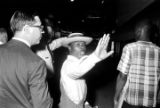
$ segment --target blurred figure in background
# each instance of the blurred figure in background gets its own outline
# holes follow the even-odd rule
[[[8,39],[8,34],[6,29],[4,28],[0,28],[0,45],[7,43]]]
[[[48,77],[52,77],[54,73],[54,66],[53,51],[63,46],[63,41],[65,41],[66,37],[60,37],[56,39],[55,36],[55,31],[53,26],[53,22],[51,21],[49,20],[51,19],[45,18],[44,27],[45,33],[43,35],[42,40],[41,38],[40,44],[37,45],[32,47],[33,51],[34,49],[34,52],[38,53],[36,54],[41,57],[46,63],[48,71],[48,75],[47,75]]]
[[[57,105],[59,101],[59,85],[56,71],[54,63],[55,63],[54,52],[57,49],[61,47],[63,47],[63,42],[65,41],[66,37],[61,37],[61,35],[56,36],[57,29],[54,24],[52,20],[54,19],[50,19],[46,17],[45,19],[44,17],[44,29],[45,33],[43,33],[43,36],[40,42],[41,43],[32,47],[32,50],[46,62],[47,70],[47,81],[49,86],[49,90],[51,94],[51,95],[54,99],[54,106],[52,107],[57,108]]]
[[[151,42],[151,37],[154,36],[154,26],[149,19],[145,19],[145,20],[140,21],[136,26],[135,30],[136,42],[130,43],[125,46],[124,46],[120,62],[119,63],[117,68],[120,72],[117,78],[116,90],[114,100],[114,108],[125,108],[157,108],[160,106],[156,105],[160,102],[159,98],[160,88],[159,90],[160,84],[160,48]]]

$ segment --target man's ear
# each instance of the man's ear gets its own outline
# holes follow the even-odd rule
[[[29,29],[29,25],[25,25],[23,28],[24,33],[25,32],[28,32],[30,28]]]
[[[41,22],[39,16],[35,16],[34,18],[36,22]]]

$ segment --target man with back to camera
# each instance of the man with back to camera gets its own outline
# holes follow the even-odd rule
[[[114,98],[114,108],[120,108],[121,104],[119,107],[119,102],[121,103],[123,102],[122,108],[158,108],[158,103],[160,102],[158,98],[159,89],[160,73],[160,48],[151,42],[151,36],[153,36],[153,25],[149,19],[146,19],[141,21],[136,25],[135,32],[137,41],[132,43],[130,43],[124,46],[120,62],[119,61],[118,68],[117,68],[120,72],[117,78],[116,90]],[[120,95],[122,92],[123,94],[122,90],[125,86],[125,90],[124,95]],[[121,96],[125,96],[122,99]]]
[[[13,31],[14,35],[12,39],[9,42],[2,46],[0,46],[0,107],[3,108],[51,108],[53,100],[52,100],[48,91],[48,86],[46,82],[46,73],[47,75],[45,62],[30,49],[31,46],[39,43],[43,32],[41,21],[38,15],[31,14],[20,11],[15,11],[15,12],[11,18],[10,23],[11,30]]]

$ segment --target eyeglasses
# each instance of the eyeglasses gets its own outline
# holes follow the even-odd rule
[[[40,29],[41,33],[44,33],[44,29],[43,31],[44,27],[45,26],[39,25],[33,25],[30,27],[35,27]]]

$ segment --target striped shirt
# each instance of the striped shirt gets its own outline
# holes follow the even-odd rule
[[[127,45],[123,48],[123,50],[120,62],[119,63],[117,69],[124,74],[128,74],[129,72],[129,86],[127,90],[126,95],[125,101],[130,104],[132,105],[141,106],[151,107],[155,107],[158,99],[157,98],[158,86],[160,70],[160,48],[150,42],[140,41],[136,41],[138,42],[131,43]]]

